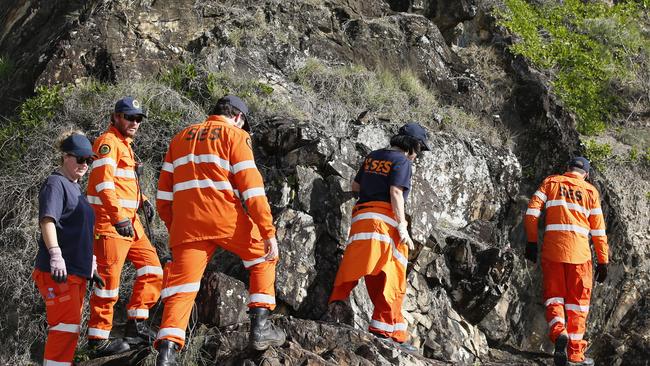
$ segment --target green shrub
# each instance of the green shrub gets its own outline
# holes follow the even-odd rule
[[[579,132],[589,135],[601,132],[606,128],[606,123],[619,108],[621,104],[619,93],[613,86],[619,80],[627,78],[632,72],[639,54],[649,55],[650,45],[638,22],[641,17],[641,6],[633,2],[618,4],[610,7],[602,2],[586,2],[579,0],[566,0],[562,2],[547,2],[539,6],[532,5],[523,0],[505,0],[506,8],[496,12],[499,22],[517,36],[518,40],[511,47],[512,52],[526,57],[539,67],[551,70],[553,75],[552,84],[554,91],[568,108],[576,114]]]
[[[612,148],[609,144],[605,143],[599,143],[592,139],[585,142],[585,154],[586,158],[590,160],[591,164],[597,168],[602,169],[606,160],[611,156],[612,152]]]

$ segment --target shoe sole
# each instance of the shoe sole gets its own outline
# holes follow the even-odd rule
[[[276,346],[277,347],[282,346],[286,342],[286,338],[285,338],[281,340],[283,341],[278,341],[258,342],[251,342],[250,345],[251,348],[257,351],[263,351],[267,349],[272,346]]]
[[[558,337],[556,341],[554,355],[554,360],[555,366],[566,366],[568,362],[567,350],[566,350],[568,343],[568,337]]]

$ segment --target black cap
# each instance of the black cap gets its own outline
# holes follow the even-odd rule
[[[244,123],[242,127],[245,131],[250,132],[250,125],[247,117],[249,110],[247,106],[244,101],[240,98],[234,95],[226,95],[217,101],[217,104],[229,104],[233,107],[237,109],[243,114],[244,118]]]
[[[583,157],[580,156],[572,158],[568,163],[568,166],[577,168],[581,169],[587,173],[591,172],[590,171],[590,164],[589,160]]]
[[[398,135],[404,135],[412,137],[418,140],[423,146],[423,151],[430,151],[431,148],[428,142],[428,133],[419,123],[415,122],[410,122],[399,128]]]
[[[78,157],[87,157],[96,156],[92,149],[92,145],[88,139],[83,135],[76,133],[71,135],[64,140],[61,145],[61,150],[66,153],[71,154]]]

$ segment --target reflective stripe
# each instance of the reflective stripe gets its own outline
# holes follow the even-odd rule
[[[546,202],[545,208],[546,207],[547,208],[557,206],[562,206],[570,210],[576,211],[582,213],[586,216],[590,216],[589,215],[590,210],[578,204],[574,203],[567,202],[563,200],[553,200]]]
[[[603,213],[602,214],[602,209],[600,208],[595,208],[590,210],[590,215],[602,215]]]
[[[548,201],[547,200],[547,196],[539,190],[535,192],[534,195],[538,197],[544,202]]]
[[[570,339],[575,341],[578,340],[582,340],[584,335],[584,333],[568,333],[569,340]]]
[[[133,170],[129,169],[125,169],[117,168],[114,175],[116,177],[124,178],[128,178],[135,179],[135,173]]]
[[[114,298],[119,296],[119,288],[110,290],[104,289],[94,288],[94,293],[97,297],[106,298]]]
[[[163,271],[161,267],[155,266],[146,266],[139,268],[136,272],[136,276],[138,277],[149,274],[159,275],[161,276],[163,275]]]
[[[397,323],[393,325],[386,323],[373,319],[372,320],[370,324],[370,327],[374,328],[388,332],[400,331],[401,330],[405,331],[407,328],[407,324],[405,323]]]
[[[127,315],[128,317],[147,318],[149,317],[149,310],[147,309],[131,309],[127,310]]]
[[[269,304],[275,304],[275,296],[266,294],[258,293],[252,293],[254,294],[249,294],[249,304],[252,303],[257,302]]]
[[[552,304],[564,304],[564,298],[558,297],[554,297],[546,300],[544,304],[546,306],[548,306]]]
[[[134,200],[118,199],[118,200],[120,204],[123,208],[130,208],[137,209],[140,203],[136,200]],[[87,199],[90,204],[103,205],[102,201],[101,201],[100,197],[96,196],[92,196],[88,195]]]
[[[243,264],[245,268],[248,268],[260,263],[264,262],[266,260],[264,257],[260,257],[249,261],[243,260]]]
[[[106,158],[98,159],[93,161],[91,168],[92,169],[94,169],[104,165],[110,165],[114,168],[118,166],[117,165],[114,159],[108,157]]]
[[[161,170],[166,171],[172,173],[174,172],[174,168],[173,164],[166,162],[164,162],[162,166]]]
[[[157,334],[157,339],[162,339],[162,337],[169,336],[174,336],[181,339],[185,340],[185,330],[178,328],[160,328]]]
[[[552,327],[554,324],[559,323],[565,324],[565,319],[558,317],[554,317],[548,324],[549,327]]]
[[[589,310],[589,305],[570,304],[565,304],[565,309],[568,311],[588,312]]]
[[[161,191],[159,190],[158,189],[156,198],[158,199],[172,201],[173,199],[173,193],[171,192],[165,191]]]
[[[377,240],[381,242],[389,243],[392,248],[392,253],[395,258],[406,268],[408,261],[401,252],[397,250],[394,242],[390,236],[373,232],[367,232],[365,233],[360,233],[350,236],[346,245],[350,245],[352,242],[360,240]]]
[[[383,221],[390,225],[394,227],[398,226],[397,221],[386,215],[381,214],[377,213],[367,212],[365,213],[364,213],[353,216],[351,223],[354,223],[360,220],[369,219],[375,219]]]
[[[577,225],[561,224],[551,224],[546,226],[546,231],[570,231],[575,232],[581,234],[587,237],[589,233],[589,229]]]
[[[69,362],[63,362],[50,360],[44,359],[43,366],[68,366],[73,365]]]
[[[213,163],[228,171],[231,169],[229,160],[225,160],[218,156],[213,154],[205,154],[197,155],[193,154],[189,154],[173,161],[173,169],[186,164],[192,162],[196,164],[201,163]]]
[[[58,324],[48,329],[51,331],[58,331],[72,333],[79,333],[80,331],[80,325],[78,324],[74,324],[58,323]]]
[[[247,200],[253,197],[258,196],[265,196],[265,192],[264,188],[252,188],[247,190],[242,193],[242,199]]]
[[[200,282],[193,283],[188,283],[180,285],[164,288],[161,292],[161,298],[165,298],[179,293],[185,293],[198,292],[200,288]]]
[[[606,230],[598,229],[600,230],[591,230],[590,232],[592,236],[606,236]]]
[[[252,160],[246,160],[248,161],[243,161],[233,165],[230,171],[234,174],[246,169],[255,169],[256,167],[255,162]]]
[[[527,208],[526,215],[530,215],[532,216],[539,217],[541,215],[541,211],[538,209]]]
[[[114,190],[115,188],[114,182],[108,181],[107,182],[103,182],[96,185],[95,188],[97,192],[99,192],[105,189],[110,189]]]
[[[110,334],[110,330],[104,330],[96,328],[88,328],[88,336],[91,337],[99,337],[103,339],[108,339],[108,338]]]
[[[232,187],[229,181],[213,181],[209,179],[205,179],[203,180],[191,180],[175,184],[173,187],[173,192],[196,188],[213,188],[217,190],[232,190]]]

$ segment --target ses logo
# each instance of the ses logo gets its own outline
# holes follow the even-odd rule
[[[370,158],[366,158],[364,162],[364,168],[365,172],[370,173],[378,174],[386,176],[391,170],[393,162],[385,160],[378,160]]]

